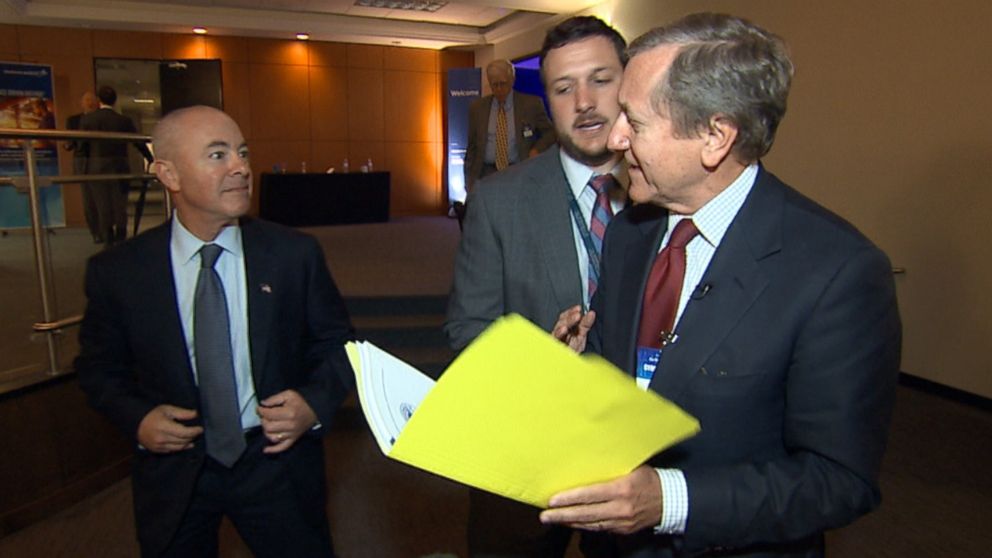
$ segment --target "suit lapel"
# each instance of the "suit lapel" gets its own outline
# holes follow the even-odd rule
[[[540,253],[558,307],[565,308],[581,302],[583,298],[570,211],[561,209],[567,206],[565,189],[569,187],[561,163],[558,149],[552,149],[539,156],[543,164],[533,165],[529,178],[533,183],[528,189],[531,194],[524,205],[529,213],[528,223],[535,228],[534,234],[535,244]]]
[[[701,284],[711,284],[711,291],[705,298],[689,301],[677,327],[678,341],[666,348],[651,387],[669,398],[677,398],[692,377],[721,344],[768,285],[769,279],[760,265],[762,259],[781,250],[784,191],[777,181],[762,170],[747,199],[728,230],[701,280]]]
[[[246,277],[247,282],[248,324],[252,370],[255,387],[263,385],[262,377],[264,373],[270,334],[269,324],[273,323],[272,318],[276,298],[272,291],[283,286],[275,284],[275,264],[271,248],[256,221],[244,217],[241,222],[243,250],[245,255]]]
[[[617,325],[619,333],[617,337],[623,347],[627,348],[624,353],[625,363],[624,370],[632,374],[635,372],[636,354],[636,345],[641,315],[642,303],[648,277],[660,244],[667,229],[667,212],[659,218],[640,222],[634,230],[640,233],[632,239],[624,248],[624,269],[618,291],[619,298],[615,307],[619,309],[630,309],[631,316],[616,316],[613,321]]]
[[[171,219],[148,233],[149,253],[141,252],[139,261],[143,264],[144,279],[133,281],[144,290],[143,302],[147,305],[148,315],[158,317],[157,322],[148,324],[152,330],[148,334],[162,341],[154,346],[163,347],[159,358],[163,372],[174,377],[168,384],[181,386],[185,400],[177,403],[195,408],[198,406],[198,395],[176,296],[175,278],[172,266],[170,246],[171,238]]]

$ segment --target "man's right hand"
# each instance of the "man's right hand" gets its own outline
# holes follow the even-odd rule
[[[581,305],[577,305],[562,312],[552,330],[552,335],[559,340],[567,344],[570,348],[579,353],[584,352],[588,333],[594,322],[596,316],[594,310],[583,314]]]
[[[203,428],[199,426],[187,426],[178,421],[188,421],[196,418],[197,412],[192,409],[186,409],[170,405],[159,405],[150,411],[142,420],[138,429],[138,442],[145,448],[155,453],[170,453],[193,448],[193,440],[203,433]]]

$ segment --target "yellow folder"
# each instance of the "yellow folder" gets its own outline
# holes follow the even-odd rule
[[[421,401],[403,400],[409,419],[397,434],[379,442],[387,456],[444,477],[544,509],[552,495],[570,488],[611,480],[630,472],[654,454],[699,432],[698,421],[655,393],[639,389],[631,377],[596,355],[580,356],[536,326],[516,314],[495,321],[452,364]],[[356,373],[363,410],[370,417],[369,398],[389,390],[380,386],[362,388],[362,369],[380,365],[362,361],[363,354],[353,346],[348,349]],[[409,373],[401,369],[393,377]],[[378,377],[389,379],[390,371]]]

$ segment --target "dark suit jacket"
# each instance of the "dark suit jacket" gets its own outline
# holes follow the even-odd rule
[[[514,124],[517,150],[517,161],[521,162],[527,159],[532,148],[544,151],[557,140],[554,128],[545,110],[543,101],[536,96],[514,91],[512,95],[513,99]],[[469,111],[469,129],[464,163],[466,190],[471,191],[482,172],[487,144],[489,119],[493,96],[489,95],[472,102]]]
[[[131,172],[127,151],[129,143],[118,141],[100,141],[92,140],[87,142],[89,159],[87,166],[87,174],[104,174],[127,173]],[[102,108],[81,116],[80,123],[81,130],[94,131],[130,133],[138,133],[130,118],[120,114],[109,108]],[[139,150],[148,161],[152,156],[144,144],[135,144],[135,148]]]
[[[84,174],[86,171],[86,164],[88,147],[86,142],[75,140],[71,140],[64,143],[65,148],[73,152],[73,172],[77,174]],[[66,130],[79,130],[83,113],[70,115],[66,120]]]
[[[551,329],[561,311],[582,302],[582,288],[566,191],[568,184],[560,160],[559,149],[555,148],[484,179],[470,195],[464,229],[455,264],[455,274],[445,328],[451,347],[461,350],[494,320],[507,313],[519,313],[546,330]]]
[[[650,387],[699,419],[703,430],[695,437],[653,458],[651,465],[683,469],[688,484],[689,516],[684,537],[653,536],[649,533],[618,540],[625,556],[668,556],[723,547],[722,556],[820,556],[823,530],[843,526],[877,506],[880,497],[877,477],[886,439],[899,367],[901,331],[889,261],[883,253],[846,222],[794,191],[762,168],[753,189],[720,244],[699,285],[710,285],[707,293],[697,288],[677,326],[678,342],[666,347]],[[664,210],[644,205],[627,209],[611,222],[605,241],[603,270],[593,306],[598,313],[588,346],[628,372],[636,367],[635,347],[644,285],[668,222]]]
[[[303,437],[283,455],[306,516],[324,518],[325,474],[321,435],[327,428],[352,379],[343,344],[353,333],[340,295],[330,277],[320,247],[313,238],[278,225],[250,219],[242,219],[242,238],[245,251],[252,372],[258,401],[286,389],[296,389],[313,409],[323,427]],[[80,332],[81,352],[75,364],[81,386],[92,404],[135,441],[140,420],[157,405],[166,404],[195,409],[200,407],[177,305],[170,256],[171,223],[167,222],[112,250],[103,252],[90,259],[85,277],[88,304]],[[138,534],[144,548],[166,548],[184,512],[205,457],[202,435],[191,450],[169,454],[155,454],[136,447],[132,477]]]

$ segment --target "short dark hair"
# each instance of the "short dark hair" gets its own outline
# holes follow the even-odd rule
[[[603,37],[610,41],[614,47],[622,67],[626,64],[627,59],[626,48],[626,41],[618,31],[596,16],[577,16],[565,20],[547,32],[540,53],[540,65],[542,82],[544,78],[544,62],[549,52],[554,49],[559,48],[571,43],[598,36]]]
[[[712,117],[718,114],[732,121],[739,130],[734,150],[743,161],[752,162],[766,154],[772,146],[777,128],[785,114],[794,68],[785,44],[781,38],[744,19],[724,14],[698,13],[689,15],[671,24],[653,29],[633,41],[627,52],[631,58],[660,46],[674,45],[680,48],[668,71],[655,86],[651,100],[652,108],[661,115],[666,108],[676,134],[683,137],[694,135],[707,128]]]
[[[113,106],[116,102],[117,98],[117,94],[115,90],[111,87],[105,85],[100,87],[97,93],[97,97],[99,98],[100,102],[104,104],[109,106]]]

